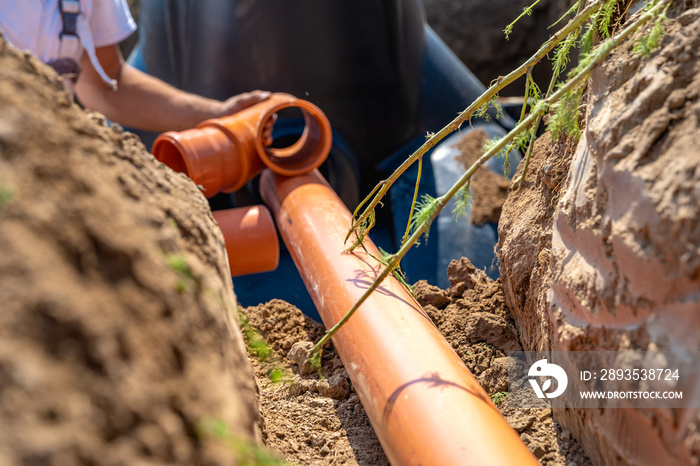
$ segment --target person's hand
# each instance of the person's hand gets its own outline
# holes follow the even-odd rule
[[[220,116],[225,116],[233,114],[266,100],[271,96],[271,92],[256,90],[249,92],[240,94],[229,98],[221,103]]]
[[[221,103],[221,116],[227,116],[243,110],[256,104],[265,101],[271,96],[271,92],[256,90],[234,96]],[[272,134],[273,126],[277,119],[277,114],[274,114],[266,123],[263,134],[264,140],[264,144],[266,147],[271,145],[273,141]]]

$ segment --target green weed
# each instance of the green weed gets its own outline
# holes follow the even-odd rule
[[[421,200],[417,202],[410,227],[410,235],[414,234],[421,225],[427,225],[423,233],[426,240],[428,239],[430,226],[436,214],[437,203],[437,199],[425,193],[421,198]],[[416,245],[420,244],[417,240]]]
[[[508,392],[498,392],[491,395],[489,396],[497,407],[500,407],[502,403],[506,400],[508,396]]]
[[[643,58],[646,58],[659,47],[660,40],[664,33],[664,28],[663,24],[667,19],[666,14],[666,9],[664,12],[656,18],[652,27],[647,33],[642,35],[634,46],[632,51],[638,54]]]
[[[11,202],[16,198],[16,190],[12,187],[8,185],[0,185],[0,212]]]
[[[489,109],[493,108],[495,112],[496,119],[503,119],[504,117],[502,106],[501,106],[498,93],[497,93],[490,97],[490,99],[474,112],[474,116],[478,118],[482,118],[486,121],[490,121]]]
[[[223,419],[211,416],[207,416],[202,418],[196,425],[195,430],[197,437],[203,440],[212,439],[224,445],[230,449],[235,458],[235,462],[242,466],[285,466],[290,464],[285,461],[273,452],[264,447],[250,440],[238,436],[233,433],[227,423]]]
[[[580,100],[586,85],[581,84],[577,87],[565,93],[561,100],[557,101],[551,108],[552,114],[547,125],[547,129],[551,134],[553,140],[558,141],[561,135],[565,135],[578,140],[581,134],[579,125],[580,111]]]
[[[457,192],[456,197],[456,202],[452,214],[457,220],[462,217],[467,215],[473,204],[473,200],[470,191],[470,183],[467,183]]]
[[[536,0],[534,3],[524,8],[522,13],[511,23],[506,26],[503,31],[507,41],[512,31],[514,26],[519,20],[525,16],[530,16],[534,7],[540,2],[540,0]]]
[[[251,325],[247,316],[239,310],[238,315],[241,329],[246,339],[247,346],[252,354],[263,362],[266,362],[272,359],[274,353],[272,349],[256,328]]]
[[[167,265],[178,274],[178,278],[175,284],[176,291],[181,294],[189,290],[194,285],[196,285],[200,282],[191,269],[185,256],[181,254],[174,254],[166,253],[165,258]]]
[[[251,324],[247,316],[239,309],[238,314],[238,319],[242,333],[243,333],[248,351],[262,362],[270,365],[267,371],[267,375],[273,383],[291,383],[293,377],[291,373],[279,364],[274,351],[256,328]]]

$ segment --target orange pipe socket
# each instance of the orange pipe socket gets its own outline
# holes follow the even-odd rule
[[[276,229],[269,210],[264,206],[252,206],[211,212],[223,233],[231,275],[236,276],[275,270],[279,262],[279,244]]]
[[[274,93],[269,99],[230,116],[203,121],[194,129],[178,132],[171,131],[159,135],[153,145],[152,152],[155,157],[175,171],[187,174],[195,183],[203,188],[205,196],[210,197],[220,192],[235,192],[267,166],[277,173],[289,176],[305,173],[321,165],[330,151],[332,137],[330,124],[324,113],[314,104],[283,93]],[[305,127],[299,139],[289,147],[281,148],[264,147],[264,128],[276,112],[289,107],[299,108],[304,115]]]
[[[390,275],[333,337],[334,344],[355,387],[390,462],[395,465],[534,465],[538,464],[515,432],[507,423],[481,387],[409,292]],[[353,254],[341,254],[346,247],[344,239],[351,224],[351,214],[317,171],[291,178],[281,177],[266,169],[261,178],[261,193],[275,217],[278,228],[328,329],[337,323],[366,290],[383,267],[358,247]],[[376,257],[381,257],[376,247],[367,240],[366,249]]]

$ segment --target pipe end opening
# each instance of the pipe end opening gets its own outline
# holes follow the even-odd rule
[[[263,133],[265,126],[273,117],[271,113],[259,123],[256,144],[260,157],[266,165],[279,174],[290,176],[305,173],[321,165],[329,154],[332,138],[330,125],[324,113],[313,104],[305,101],[297,101],[293,105],[289,105],[277,110],[281,117],[286,117],[290,114],[294,116],[299,120],[303,119],[304,125],[301,134],[288,134],[275,139],[270,147],[263,147]]]
[[[189,176],[189,172],[183,153],[183,149],[179,147],[179,145],[175,139],[167,135],[167,133],[157,139],[153,146],[152,153],[158,160],[173,170],[177,172],[183,173]]]

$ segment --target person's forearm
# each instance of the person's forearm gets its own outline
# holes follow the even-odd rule
[[[124,63],[118,77],[118,90],[113,92],[108,86],[93,86],[78,88],[78,96],[86,107],[101,112],[108,118],[125,126],[157,132],[172,130],[182,130],[194,127],[203,120],[222,114],[222,102],[183,92]]]
[[[118,82],[118,87],[115,92],[104,82],[94,67],[87,53],[83,53],[80,64],[83,69],[78,79],[76,89],[79,98],[87,108],[103,113],[108,119],[132,128],[158,132],[191,129],[204,120],[232,114],[256,104],[268,98],[270,93],[257,90],[233,96],[222,102],[188,93],[175,88],[126,64],[117,45],[112,45],[95,49],[95,54],[107,75]]]

